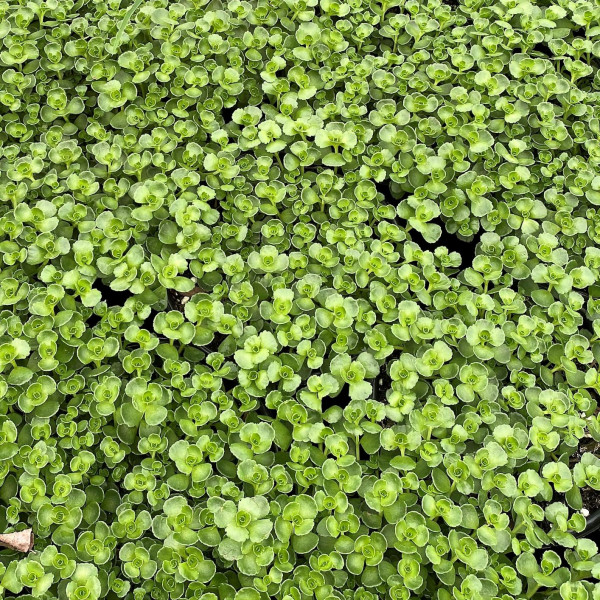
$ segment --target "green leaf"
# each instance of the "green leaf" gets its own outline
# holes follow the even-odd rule
[[[531,292],[531,296],[534,302],[538,305],[545,308],[549,307],[555,300],[554,296],[548,290],[542,289],[537,289]]]
[[[517,557],[516,563],[516,567],[519,573],[527,577],[533,577],[533,575],[539,571],[539,567],[532,553],[528,552],[524,552],[524,553]]]
[[[18,445],[14,443],[5,442],[0,444],[0,460],[6,460],[11,458],[16,455],[19,449]]]
[[[22,385],[30,381],[34,374],[33,371],[25,367],[18,366],[13,368],[8,377],[7,380],[10,385]]]
[[[314,533],[310,533],[302,536],[292,535],[292,546],[294,551],[300,554],[306,554],[310,552],[315,549],[319,541],[319,536]]]

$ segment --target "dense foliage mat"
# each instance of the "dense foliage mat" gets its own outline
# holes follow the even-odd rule
[[[21,599],[382,600],[600,600],[600,554],[586,530],[586,516],[595,518],[600,482],[598,395],[600,388],[600,11],[599,1],[460,0],[229,0],[4,0],[0,4],[0,532],[35,529],[35,549],[26,555],[0,550],[0,597]]]

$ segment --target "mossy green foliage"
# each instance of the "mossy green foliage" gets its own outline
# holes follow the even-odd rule
[[[26,556],[0,550],[0,597],[24,600],[414,600],[600,600],[598,545],[586,536],[585,499],[600,487],[598,396],[600,387],[600,5],[597,0],[463,0],[446,4],[438,0],[4,0],[0,10],[0,532],[34,528],[36,549]]]

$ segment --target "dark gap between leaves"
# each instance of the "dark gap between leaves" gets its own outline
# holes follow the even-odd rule
[[[582,325],[591,333],[593,333],[594,329],[593,328],[593,322],[589,319],[587,315],[587,311],[582,314],[583,313],[580,313],[583,319],[583,321]]]
[[[590,488],[586,488],[581,490],[582,500],[584,508],[590,512],[590,516],[594,513],[600,510],[600,492],[597,491]]]
[[[519,290],[519,285],[521,280],[519,280],[513,277],[509,286],[503,286],[509,289],[513,290],[515,292],[520,293]]]
[[[401,350],[394,350],[385,360],[384,364],[381,368],[380,372],[372,383],[373,387],[373,398],[379,402],[385,403],[388,390],[390,390],[392,386],[392,380],[389,374],[389,366],[393,361],[398,359],[401,353]]]
[[[424,250],[434,251],[437,247],[446,246],[450,252],[456,251],[461,255],[462,261],[461,268],[465,268],[471,265],[476,253],[476,247],[480,240],[483,231],[476,233],[470,241],[460,239],[458,235],[449,233],[446,229],[445,223],[440,216],[430,222],[440,226],[442,233],[440,238],[437,242],[431,243],[426,241],[420,233],[414,229],[410,231],[409,235],[412,241],[416,243]],[[402,196],[396,197],[392,192],[390,182],[374,182],[377,191],[384,196],[385,203],[396,208],[403,198]]]
[[[396,198],[391,191],[391,184],[387,181],[383,181],[381,182],[374,182],[377,192],[384,196],[385,204],[393,206],[396,208],[402,199],[401,197]]]
[[[116,291],[112,289],[100,279],[96,279],[93,284],[93,288],[101,292],[101,302],[106,302],[108,307],[122,307],[128,298],[132,297],[134,295],[129,291]],[[86,321],[86,326],[90,329],[94,327],[101,321],[101,317],[97,313],[92,312]]]
[[[129,290],[121,291],[115,291],[107,284],[100,279],[98,279],[94,282],[93,287],[101,292],[102,300],[106,302],[109,307],[114,306],[124,306],[127,299],[133,297],[133,295]]]
[[[369,399],[375,400],[381,402],[385,402],[387,390],[391,388],[391,379],[384,367],[380,373],[376,378],[367,380],[372,385],[373,391]],[[349,384],[344,384],[340,391],[335,397],[328,396],[322,399],[322,411],[324,412],[333,406],[344,408],[349,404],[351,400],[349,392]],[[394,354],[386,359],[386,364],[395,359]]]
[[[590,452],[597,455],[600,450],[600,443],[595,441],[591,438],[582,438],[579,442],[576,452],[570,457],[570,463],[576,463],[580,461],[584,453]],[[600,497],[600,491],[599,494]]]
[[[327,396],[322,399],[322,412],[326,412],[330,408],[334,406],[345,408],[350,402],[349,388],[349,384],[344,384],[339,393],[335,397]]]
[[[458,252],[462,258],[461,267],[463,269],[471,266],[476,254],[476,248],[481,238],[482,233],[481,231],[475,234],[472,240],[468,241],[460,239],[456,234],[452,234],[447,232],[444,222],[439,217],[429,222],[439,225],[442,231],[441,237],[435,242],[427,242],[419,232],[415,230],[410,230],[409,235],[412,241],[416,243],[424,250],[428,250],[432,252],[437,248],[444,246],[451,252]]]
[[[231,122],[233,113],[236,108],[235,104],[233,107],[222,107],[220,113],[222,117],[225,124],[227,124]]]
[[[172,289],[167,289],[167,304],[166,311],[176,310],[183,313],[185,306],[184,300],[187,296]]]
[[[222,382],[223,390],[227,393],[232,392],[232,390],[236,387],[237,383],[237,379],[232,379],[222,378]]]
[[[94,328],[101,320],[100,316],[94,313],[92,313],[88,318],[85,323],[87,328],[90,329]]]
[[[556,58],[549,48],[548,44],[546,42],[542,42],[535,45],[532,49],[532,54],[536,52],[542,54],[547,58],[552,60]]]

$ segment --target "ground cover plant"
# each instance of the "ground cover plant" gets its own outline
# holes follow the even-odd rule
[[[600,349],[600,5],[597,0],[184,0],[3,0],[0,11],[0,534],[34,528],[35,544],[29,554],[0,549],[0,597],[27,600],[173,599],[224,600],[600,600],[600,558],[588,526],[598,521]]]

